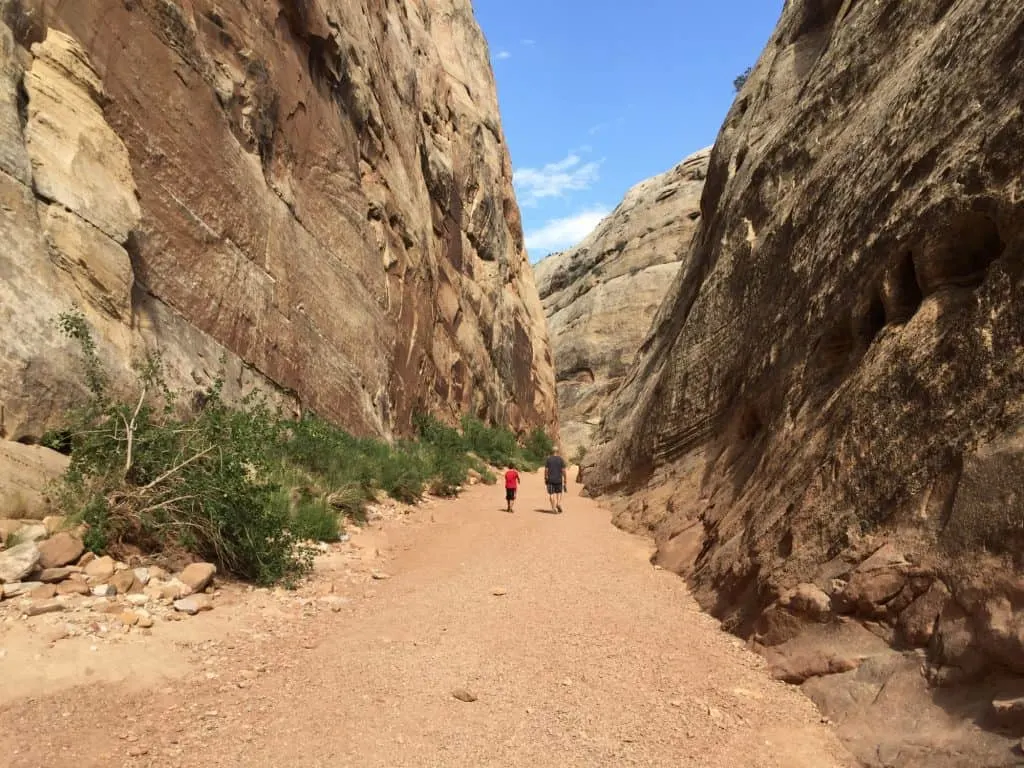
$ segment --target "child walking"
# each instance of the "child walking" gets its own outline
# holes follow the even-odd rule
[[[505,476],[505,482],[507,509],[507,513],[513,513],[517,490],[520,480],[520,476],[513,463],[509,464]]]

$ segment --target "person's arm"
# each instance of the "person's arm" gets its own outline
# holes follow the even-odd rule
[[[568,483],[567,478],[567,465],[563,462],[562,479],[562,487],[563,493],[567,492],[567,487]]]

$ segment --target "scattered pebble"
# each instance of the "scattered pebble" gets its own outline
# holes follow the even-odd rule
[[[471,703],[478,700],[477,696],[465,689],[460,688],[454,690],[451,695],[458,700],[467,703]]]

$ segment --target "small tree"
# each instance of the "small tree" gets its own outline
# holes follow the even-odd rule
[[[752,71],[752,67],[748,67],[738,76],[733,81],[735,91],[739,93],[742,89],[749,78]]]

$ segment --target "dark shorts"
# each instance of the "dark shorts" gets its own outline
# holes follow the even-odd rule
[[[506,500],[511,501],[515,500],[516,496],[516,489],[512,488],[506,488]]]
[[[547,486],[547,490],[549,495],[554,495],[558,494],[563,493],[563,487],[561,483],[553,484],[548,482]]]

